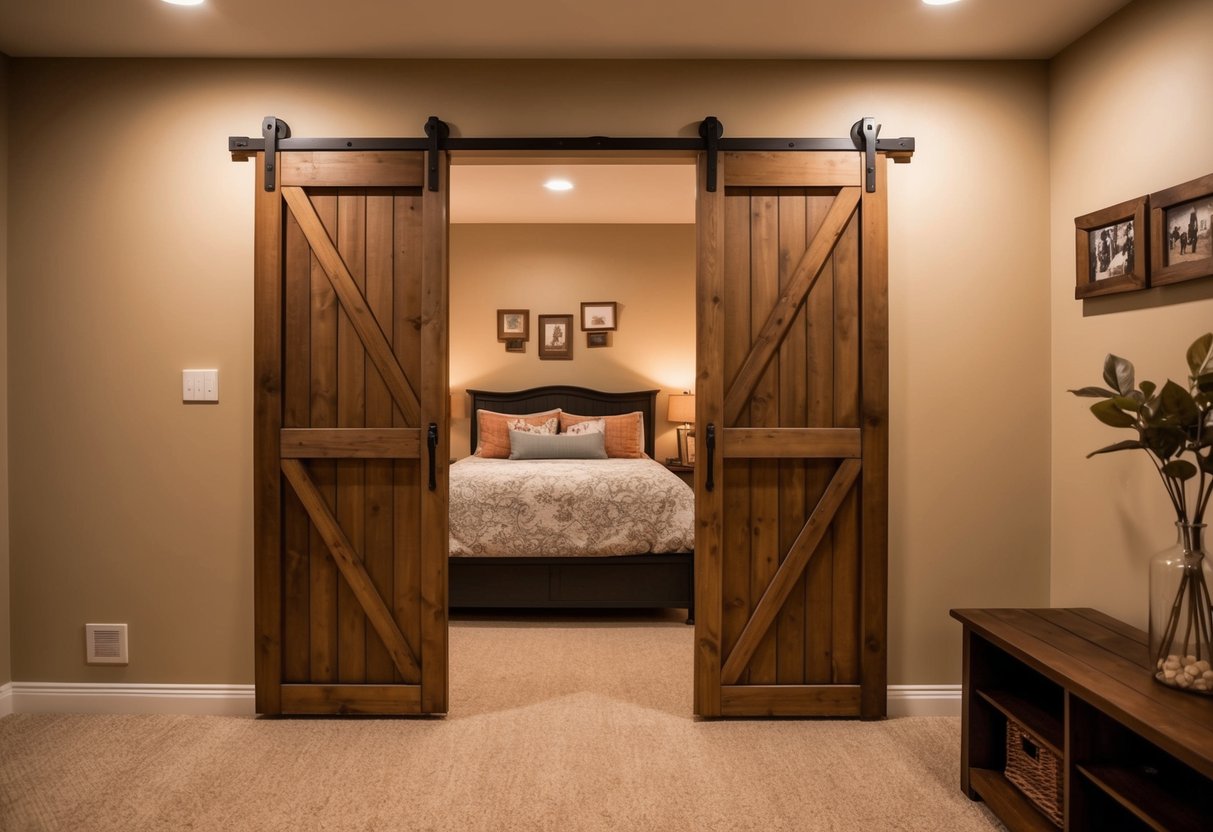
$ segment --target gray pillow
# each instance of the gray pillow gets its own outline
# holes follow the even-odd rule
[[[605,442],[605,435],[601,433],[570,435],[535,434],[509,430],[511,448],[510,459],[522,460],[533,459],[606,459]]]

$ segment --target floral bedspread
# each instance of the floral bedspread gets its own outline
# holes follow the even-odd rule
[[[694,540],[694,493],[681,479],[651,459],[561,460],[510,460],[467,457],[450,468],[450,555],[455,556],[593,556],[690,551]]]

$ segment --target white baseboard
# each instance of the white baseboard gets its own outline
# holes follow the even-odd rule
[[[961,716],[962,685],[889,685],[888,690],[888,717],[916,716],[952,716],[957,717]]]
[[[105,684],[83,683],[43,683],[15,682],[0,687],[0,716],[15,713],[183,714],[248,716],[254,714],[254,685]],[[961,708],[961,685],[890,685],[888,689],[888,716],[893,717],[920,716],[959,716]]]
[[[15,682],[12,686],[12,713],[176,714],[248,716],[254,714],[254,685],[50,683]]]

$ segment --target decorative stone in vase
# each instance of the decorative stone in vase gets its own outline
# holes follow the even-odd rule
[[[1210,588],[1213,584],[1213,570],[1204,548],[1204,524],[1181,523],[1175,523],[1180,534],[1177,543],[1154,556],[1150,561],[1149,647],[1155,670],[1154,678],[1162,684],[1191,693],[1213,695],[1213,600],[1210,596]]]

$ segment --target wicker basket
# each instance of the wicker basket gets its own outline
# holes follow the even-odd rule
[[[1060,829],[1063,825],[1063,765],[1055,754],[1035,741],[1014,720],[1008,720],[1006,735],[1006,762],[1005,777],[1016,786]]]

